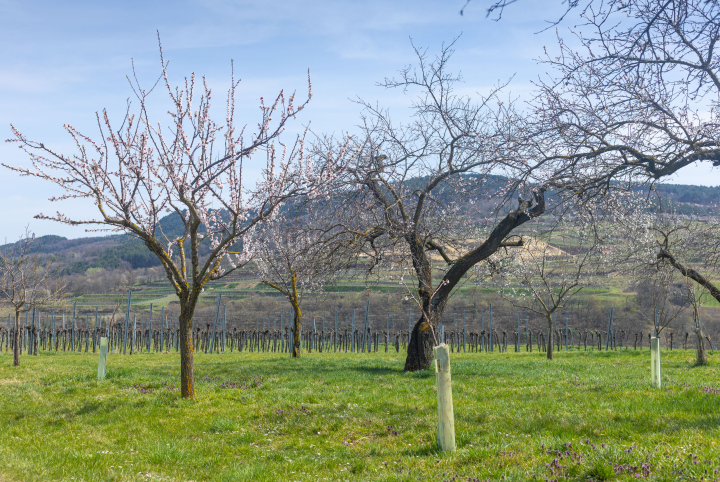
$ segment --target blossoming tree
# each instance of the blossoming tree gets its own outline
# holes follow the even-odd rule
[[[131,113],[129,108],[119,128],[113,127],[106,110],[96,114],[99,135],[93,139],[67,124],[65,128],[77,146],[77,152],[71,155],[60,153],[43,143],[31,140],[13,125],[14,142],[30,156],[30,166],[2,164],[22,175],[33,176],[53,183],[64,189],[65,194],[51,200],[75,198],[86,199],[97,207],[98,217],[79,219],[61,213],[35,216],[74,225],[98,226],[125,232],[140,239],[162,264],[180,302],[181,393],[183,397],[194,397],[192,317],[203,287],[211,280],[222,278],[247,263],[253,251],[246,239],[249,233],[268,218],[287,199],[306,193],[313,187],[312,168],[304,150],[304,135],[299,135],[290,143],[284,144],[279,138],[286,127],[307,104],[312,96],[309,79],[307,100],[297,104],[295,94],[286,97],[282,90],[270,104],[260,98],[260,117],[254,132],[235,123],[235,93],[240,81],[232,77],[227,96],[224,126],[210,117],[211,91],[204,77],[200,88],[194,72],[180,87],[172,87],[160,44],[161,75],[153,89],[143,89],[135,74],[130,81],[137,103],[137,113]],[[172,103],[168,125],[164,127],[152,118],[148,95],[159,85],[163,85]],[[166,213],[174,213],[182,222],[181,233],[165,233],[159,221]],[[252,169],[259,173],[256,178],[247,173]]]
[[[281,212],[255,232],[253,244],[256,248],[256,264],[263,283],[282,294],[289,302],[293,311],[293,326],[292,357],[299,357],[301,346],[300,338],[302,319],[301,303],[305,294],[309,292],[320,292],[348,269],[354,258],[342,230],[332,223],[332,216],[327,216],[333,202],[325,202],[325,196],[319,196],[314,199],[305,198],[300,202],[286,204]]]
[[[657,333],[682,310],[690,305],[694,311],[692,317],[697,343],[697,365],[703,365],[707,362],[704,347],[705,334],[697,307],[711,297],[720,303],[720,290],[717,280],[717,272],[720,265],[720,224],[716,219],[690,214],[682,214],[666,203],[659,202],[650,208],[634,210],[616,221],[618,240],[623,246],[623,264],[638,277],[648,278],[662,289],[657,290],[662,295],[674,285],[675,292],[680,282],[680,293],[675,293],[676,305],[674,310],[665,299],[655,300],[655,328]]]

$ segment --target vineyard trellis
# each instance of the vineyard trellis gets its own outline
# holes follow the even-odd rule
[[[125,314],[119,321],[96,305],[94,309],[79,315],[76,302],[68,313],[51,310],[45,313],[34,309],[27,312],[20,336],[21,350],[29,355],[38,355],[41,351],[97,353],[101,337],[108,337],[108,353],[125,354],[179,352],[178,313],[162,307],[155,321],[152,302],[148,310],[132,312],[132,295],[128,295]],[[532,352],[534,347],[540,352],[546,352],[548,340],[553,340],[555,350],[595,350],[642,349],[650,346],[651,331],[633,331],[615,328],[613,309],[609,314],[607,331],[571,328],[566,312],[564,327],[555,329],[552,337],[542,329],[536,330],[530,326],[528,313],[517,312],[517,321],[501,327],[497,319],[493,325],[492,303],[486,311],[481,311],[478,329],[468,328],[468,312],[454,313],[441,321],[438,331],[439,342],[449,344],[451,352],[471,353],[520,351]],[[384,329],[380,320],[374,328],[367,300],[361,324],[357,319],[357,308],[341,317],[339,311],[322,314],[319,331],[316,314],[310,326],[301,326],[301,348],[306,352],[367,353],[407,350],[411,330],[400,329],[396,321],[402,314],[387,312]],[[293,336],[292,327],[284,311],[269,314],[257,319],[255,329],[227,328],[227,305],[221,305],[222,293],[218,297],[213,322],[193,320],[193,347],[195,352],[220,354],[230,352],[290,353]],[[0,326],[0,353],[12,353],[15,327],[8,314],[7,326]],[[688,332],[678,337],[670,331],[660,334],[667,349],[688,349]],[[711,349],[718,349],[708,335],[707,340]],[[412,324],[413,314],[409,309],[408,320]],[[458,318],[463,321],[458,329]],[[328,317],[334,322],[325,323]]]

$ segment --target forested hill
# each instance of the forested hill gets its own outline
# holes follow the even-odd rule
[[[65,273],[83,273],[90,268],[114,269],[123,267],[136,268],[146,268],[160,265],[156,257],[147,249],[142,241],[125,234],[71,239],[53,235],[42,236],[36,240],[39,252],[54,257],[66,266]],[[669,200],[680,207],[683,212],[718,215],[718,203],[720,203],[720,185],[715,187],[673,184],[657,184],[654,188],[664,200]],[[182,224],[178,214],[170,214],[161,220],[162,230],[170,236],[182,233]],[[500,189],[505,184],[503,179],[497,176],[490,176],[478,185],[488,196],[489,191]],[[442,198],[452,195],[445,186],[439,186],[437,197]]]
[[[671,199],[677,203],[684,203],[696,205],[708,206],[718,205],[720,202],[720,185],[712,187],[710,186],[685,185],[677,184],[657,184],[656,189],[663,198],[667,198]]]

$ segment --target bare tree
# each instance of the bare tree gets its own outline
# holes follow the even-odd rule
[[[499,99],[497,90],[476,102],[455,93],[456,84],[462,79],[449,73],[447,64],[452,54],[452,43],[433,60],[428,59],[425,51],[416,48],[418,63],[401,71],[399,79],[386,79],[381,85],[416,92],[411,123],[403,125],[393,123],[388,112],[365,102],[360,135],[350,137],[360,153],[344,172],[336,214],[351,242],[363,249],[372,270],[383,260],[403,283],[405,272],[412,280],[422,314],[413,328],[404,370],[413,371],[428,368],[432,359],[433,327],[440,319],[453,291],[475,265],[487,259],[500,248],[522,245],[520,238],[508,239],[515,228],[543,214],[545,207],[545,189],[542,184],[531,190],[526,182],[547,180],[541,177],[533,179],[532,157],[524,157],[522,147],[514,141],[523,122],[509,104]],[[530,200],[516,195],[524,188]],[[329,153],[333,151],[329,140],[323,148]],[[509,202],[517,202],[517,207],[511,207]],[[546,170],[536,175],[547,176]]]
[[[52,199],[81,198],[95,203],[100,217],[92,219],[74,219],[63,214],[35,216],[75,225],[98,225],[135,236],[160,260],[180,302],[181,393],[183,397],[194,397],[192,317],[201,292],[208,281],[221,278],[246,264],[252,255],[252,247],[245,241],[248,234],[266,219],[286,200],[311,190],[310,161],[304,154],[304,135],[287,144],[281,143],[280,137],[286,126],[307,104],[311,96],[308,78],[308,100],[296,105],[295,93],[287,97],[282,90],[269,105],[260,98],[260,116],[256,131],[251,134],[235,123],[235,93],[239,83],[233,76],[228,90],[226,115],[222,126],[210,118],[211,91],[204,78],[199,99],[194,73],[181,86],[172,88],[160,45],[161,76],[152,89],[145,90],[134,75],[129,80],[139,106],[137,115],[127,112],[119,129],[114,130],[106,111],[96,114],[100,137],[96,141],[67,125],[66,129],[77,145],[78,152],[70,156],[59,153],[43,143],[30,140],[13,125],[14,139],[30,156],[31,167],[2,164],[22,175],[34,176],[60,186],[67,194]],[[167,128],[150,119],[149,95],[158,84],[164,85],[173,107]],[[164,232],[159,220],[167,213],[175,213],[182,227],[178,232]],[[249,176],[250,169],[258,173],[257,179]]]
[[[693,311],[693,316],[692,316],[694,328],[693,330],[696,336],[696,365],[700,366],[707,365],[708,361],[705,346],[705,334],[702,321],[699,314],[698,309],[704,300],[706,292],[705,287],[692,283],[689,278],[686,278],[690,295],[690,300]]]
[[[714,50],[720,34],[720,3],[706,0],[635,0],[627,1],[593,2],[581,12],[585,22],[574,31],[574,38],[568,41],[559,38],[559,53],[548,53],[545,63],[555,71],[551,79],[539,82],[539,93],[533,105],[537,123],[537,132],[548,141],[544,156],[547,162],[555,162],[563,166],[557,170],[581,192],[591,194],[610,190],[612,180],[642,182],[665,178],[694,163],[702,163],[712,166],[720,166],[720,61]]]
[[[690,304],[690,293],[682,279],[674,269],[666,265],[655,263],[634,264],[628,272],[633,276],[632,282],[637,293],[639,312],[642,318],[653,325],[655,335],[660,334],[675,320],[681,315]]]
[[[25,235],[15,244],[6,244],[0,248],[0,302],[11,306],[15,316],[15,324],[13,342],[13,365],[20,366],[21,331],[20,313],[28,311],[36,307],[56,302],[62,295],[64,286],[58,280],[58,266],[48,259],[43,263],[38,254],[37,243],[33,234],[26,230]]]
[[[498,253],[491,261],[491,274],[500,284],[499,295],[515,306],[538,314],[547,320],[548,328],[547,359],[553,360],[554,313],[568,303],[571,298],[585,288],[597,282],[596,278],[603,260],[601,239],[598,231],[599,221],[594,213],[586,213],[573,209],[562,213],[554,219],[550,219],[546,224],[536,223],[531,231],[523,236],[523,246],[506,253]]]

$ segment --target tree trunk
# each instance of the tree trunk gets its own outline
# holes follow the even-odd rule
[[[412,258],[413,267],[418,281],[417,293],[423,311],[430,320],[425,322],[422,316],[413,329],[406,359],[404,371],[414,371],[429,368],[433,358],[433,348],[434,342],[430,322],[437,326],[436,321],[440,319],[449,298],[453,290],[467,272],[474,266],[490,257],[502,247],[505,240],[515,228],[534,218],[543,214],[545,210],[544,187],[533,189],[535,206],[531,208],[533,202],[520,199],[518,208],[508,213],[494,228],[483,243],[450,263],[450,267],[443,277],[443,282],[433,293],[432,272],[428,248],[435,249],[414,233],[405,236]],[[521,246],[522,242],[504,245]]]
[[[549,326],[548,335],[549,337],[547,345],[547,360],[553,360],[553,338],[554,334],[553,325],[553,321],[552,316],[548,316],[548,328]]]
[[[404,371],[416,371],[430,368],[433,358],[433,349],[434,343],[433,338],[429,324],[421,317],[413,328],[408,349]]]
[[[20,320],[19,311],[16,311],[15,324],[14,340],[13,347],[13,366],[20,366]]]
[[[293,336],[292,357],[296,358],[300,356],[301,342],[300,336],[302,314],[298,303],[292,303],[294,312],[293,331]]]
[[[693,315],[695,326],[694,332],[695,332],[697,338],[696,361],[696,365],[701,366],[707,364],[707,356],[704,344],[703,329],[701,320],[696,306],[695,306]]]
[[[194,375],[193,350],[192,315],[194,310],[181,304],[181,310],[179,319],[180,331],[181,376],[181,394],[183,398],[192,398],[195,396]]]
[[[707,364],[707,357],[706,350],[704,344],[704,339],[702,333],[700,329],[696,329],[695,331],[697,338],[696,363],[696,365],[701,366]]]

